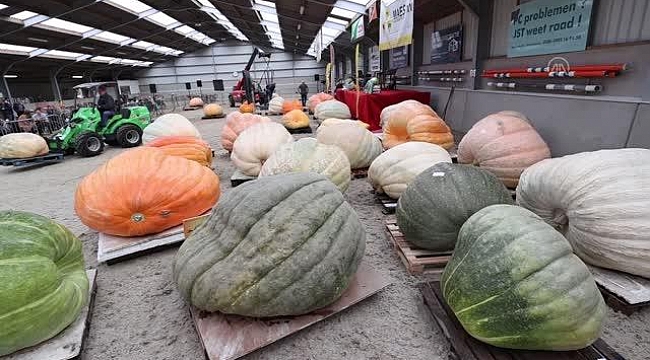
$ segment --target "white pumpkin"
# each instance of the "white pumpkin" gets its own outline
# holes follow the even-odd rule
[[[324,101],[317,105],[314,111],[314,115],[317,119],[321,121],[330,118],[345,119],[349,119],[351,116],[350,110],[346,104],[342,102],[335,100],[327,100],[329,101]]]
[[[295,172],[313,172],[321,174],[325,176],[331,181],[343,192],[347,189],[351,176],[351,170],[349,161],[345,153],[336,146],[318,143],[315,138],[303,138],[295,142],[286,144],[278,148],[268,160],[263,165],[259,175],[260,177]]]
[[[277,115],[281,115],[282,113],[282,107],[284,100],[280,95],[274,94],[273,98],[270,100],[269,104],[269,108],[268,110],[269,114]]]
[[[585,262],[597,266],[621,271],[650,278],[650,149],[620,149],[587,152],[541,161],[529,167],[522,173],[517,190],[517,203],[534,212],[550,224],[560,229],[572,245],[574,252]]]
[[[273,122],[264,122],[252,126],[240,133],[234,143],[231,155],[231,159],[236,167],[245,175],[252,176],[258,176],[262,167],[265,162],[278,148],[284,144],[293,142],[294,140],[292,136],[283,125]]]
[[[428,168],[440,162],[452,163],[452,160],[447,150],[437,145],[424,142],[408,142],[396,146],[386,151],[377,157],[372,163],[368,171],[368,177],[371,183],[378,193],[386,193],[392,199],[398,199],[415,177]]]
[[[202,107],[204,104],[203,100],[201,98],[197,97],[193,98],[189,101],[189,106],[192,107]]]
[[[17,158],[26,158],[44,155],[48,153],[49,149],[47,143],[41,136],[31,133],[12,133],[0,137],[0,158],[10,159]]]
[[[201,138],[200,133],[188,119],[181,115],[172,113],[173,114],[166,114],[159,117],[151,124],[146,127],[143,132],[143,143],[146,144],[158,137],[165,136],[185,136]]]
[[[357,125],[365,129],[369,129],[370,124],[366,123],[362,121],[349,119],[344,119],[328,118],[323,121],[320,125],[321,127],[324,126],[329,126],[339,124],[348,124],[348,123]]]
[[[355,124],[339,124],[318,128],[317,135],[318,142],[325,144],[338,146],[347,156],[352,169],[366,168],[371,164],[374,159],[382,153],[383,149],[380,140],[369,131]]]

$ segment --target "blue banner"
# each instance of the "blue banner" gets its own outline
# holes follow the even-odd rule
[[[593,4],[593,0],[538,0],[525,3],[515,8],[511,15],[508,57],[515,57],[578,51],[586,50]]]

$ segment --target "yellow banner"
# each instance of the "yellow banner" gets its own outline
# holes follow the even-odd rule
[[[387,5],[385,1],[381,1],[380,10],[379,46],[381,51],[412,44],[413,22],[414,0],[395,0]]]

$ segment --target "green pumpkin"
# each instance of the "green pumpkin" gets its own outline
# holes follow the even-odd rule
[[[497,204],[512,204],[513,200],[510,194],[503,184],[493,175],[488,172],[472,166],[446,163],[438,163],[419,174],[408,186],[399,199],[396,212],[397,222],[406,239],[410,242],[420,247],[436,251],[450,251],[454,248],[459,230],[466,220],[476,212],[487,206]]]
[[[564,351],[584,348],[596,340],[600,335],[606,311],[604,301],[586,265],[574,254],[568,241],[558,232],[533,213],[523,208],[509,205],[493,205],[478,211],[462,226],[454,253],[446,267],[441,280],[443,296],[467,332],[477,339],[495,346],[515,349]]]
[[[42,216],[24,212],[8,211],[0,211],[0,356],[40,343],[56,335],[70,324],[75,321],[88,297],[89,284],[84,268],[81,242],[66,228]]]
[[[267,317],[304,314],[328,305],[337,300],[347,288],[357,269],[365,250],[365,231],[352,207],[346,202],[338,188],[322,175],[304,172],[263,177],[235,188],[222,198],[206,222],[194,231],[183,244],[175,258],[173,274],[180,293],[193,305],[199,309],[255,317]]]

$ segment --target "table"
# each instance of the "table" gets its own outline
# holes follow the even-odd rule
[[[357,92],[348,90],[338,89],[334,97],[339,101],[344,102],[350,109],[352,118],[357,119],[369,124],[372,131],[381,129],[380,124],[380,117],[381,111],[386,107],[410,99],[416,100],[428,105],[430,104],[430,93],[410,90],[384,90],[377,94],[367,94],[359,91],[358,109],[357,106]]]

